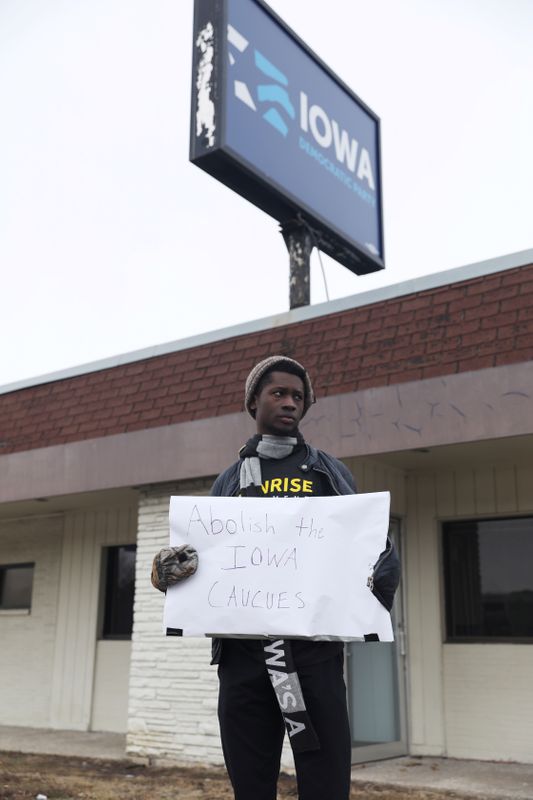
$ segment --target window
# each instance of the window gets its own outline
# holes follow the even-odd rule
[[[12,610],[17,609],[31,609],[32,590],[34,566],[33,562],[23,564],[15,564],[0,566],[0,609]]]
[[[443,523],[443,536],[446,622],[447,641],[506,640],[533,640],[533,517],[526,518],[475,520]]]
[[[104,554],[105,576],[105,587],[104,610],[102,639],[130,639],[132,634],[135,571],[136,545],[106,547]]]

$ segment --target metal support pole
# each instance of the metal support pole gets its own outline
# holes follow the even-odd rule
[[[296,308],[310,304],[310,258],[314,243],[309,229],[299,221],[292,220],[281,224],[281,230],[289,255],[290,272],[289,283],[289,293],[290,309]]]

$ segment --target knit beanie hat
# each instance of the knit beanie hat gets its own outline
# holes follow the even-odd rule
[[[312,404],[316,402],[311,380],[307,371],[299,362],[286,356],[276,355],[267,358],[261,361],[253,367],[246,380],[245,385],[245,408],[252,417],[254,417],[250,405],[254,397],[258,385],[262,377],[267,371],[276,370],[283,371],[283,367],[290,365],[299,369],[302,373],[302,378],[304,385],[304,406],[303,417]]]

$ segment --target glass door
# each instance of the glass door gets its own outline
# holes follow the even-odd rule
[[[405,705],[405,636],[401,582],[394,600],[392,619],[395,642],[352,642],[347,645],[347,673],[348,697],[352,738],[352,762],[357,763],[407,754],[406,712]],[[400,523],[399,519],[391,519],[389,533],[401,556]]]

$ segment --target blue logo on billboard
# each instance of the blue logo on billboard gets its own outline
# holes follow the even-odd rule
[[[256,67],[262,75],[274,82],[270,83],[259,83],[256,87],[256,97],[259,104],[267,103],[276,105],[269,105],[262,115],[263,119],[271,125],[282,135],[286,138],[289,128],[287,122],[280,112],[283,110],[290,119],[294,120],[296,116],[296,111],[290,99],[287,89],[289,83],[285,74],[260,52],[254,48],[254,62]],[[234,93],[237,98],[254,111],[259,110],[245,81],[234,80]],[[228,42],[242,54],[249,45],[249,41],[232,26],[228,24]],[[235,56],[230,51],[229,56],[230,66],[235,63]]]
[[[228,23],[227,30],[229,63],[232,68],[238,59],[250,46],[257,77],[250,91],[250,78],[246,81],[233,77],[233,90],[235,98],[254,112],[260,113],[263,119],[284,137],[288,136],[291,123],[295,122],[298,130],[297,145],[299,150],[312,160],[366,204],[375,209],[377,203],[373,163],[369,150],[356,139],[331,116],[326,109],[311,99],[306,92],[300,89],[293,93],[299,98],[296,109],[288,92],[289,82],[287,75],[262,53],[250,45],[250,41],[232,25]],[[375,255],[379,252],[373,243],[365,242],[366,248]],[[249,59],[246,65],[249,76],[250,63]]]

